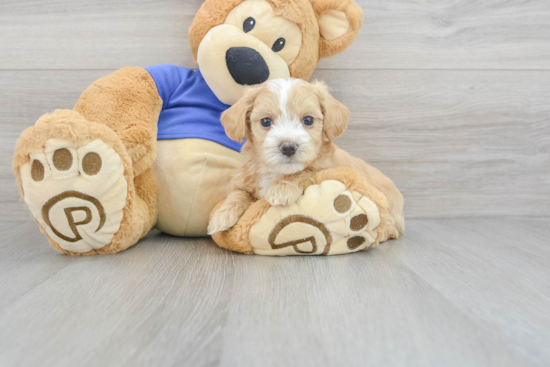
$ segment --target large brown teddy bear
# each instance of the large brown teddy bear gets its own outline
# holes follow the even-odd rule
[[[22,196],[33,216],[55,249],[70,255],[106,254],[119,252],[135,244],[153,228],[178,236],[205,236],[209,213],[227,195],[226,188],[232,173],[240,164],[240,144],[227,137],[219,120],[221,114],[241,97],[246,86],[281,77],[310,78],[320,58],[335,55],[349,46],[358,34],[362,21],[362,10],[351,0],[206,0],[198,12],[189,31],[190,43],[198,71],[164,64],[148,68],[126,67],[93,83],[82,95],[73,110],[59,110],[41,117],[34,126],[23,132],[16,146],[13,166]],[[236,243],[235,251],[243,244]],[[232,247],[225,241],[224,247]]]

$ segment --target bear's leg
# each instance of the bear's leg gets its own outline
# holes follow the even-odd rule
[[[253,254],[276,256],[299,255],[336,255],[364,250],[390,238],[395,228],[391,222],[386,197],[356,170],[348,168],[337,168],[319,172],[310,180],[304,182],[304,193],[295,204],[287,206],[271,206],[264,198],[253,204],[240,218],[236,225],[228,231],[216,233],[212,237],[219,246],[234,251]],[[213,211],[221,207],[221,202]]]
[[[145,70],[138,68],[125,68],[97,81],[84,92],[74,110],[59,110],[41,117],[34,126],[24,131],[17,144],[13,164],[22,195],[33,216],[49,239],[52,247],[67,254],[76,255],[105,254],[119,252],[133,245],[153,227],[157,219],[156,186],[152,166],[156,153],[156,125],[162,102],[158,96],[154,82]]]
[[[158,94],[157,88],[153,79],[146,70],[138,67],[126,67],[94,82],[81,96],[74,109],[89,121],[105,125],[114,131],[120,138],[132,162],[134,176],[139,176],[152,166],[157,154],[157,125],[162,106],[162,101]]]

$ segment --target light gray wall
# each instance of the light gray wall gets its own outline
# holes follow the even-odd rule
[[[406,198],[407,218],[429,218],[498,215],[550,216],[550,1],[500,0],[474,1],[470,0],[407,1],[359,0],[365,14],[365,23],[359,39],[344,53],[321,62],[314,77],[328,82],[334,94],[353,111],[348,131],[338,142],[343,148],[375,165],[394,179]],[[0,4],[0,192],[0,220],[29,220],[29,215],[20,203],[11,170],[11,158],[15,141],[22,130],[34,123],[39,116],[56,108],[71,108],[85,88],[96,79],[124,66],[169,63],[193,67],[187,39],[187,29],[202,1],[164,0],[86,1],[3,0]]]

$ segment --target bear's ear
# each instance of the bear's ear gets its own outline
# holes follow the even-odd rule
[[[312,0],[311,3],[318,21],[320,30],[320,42],[319,53],[321,58],[333,56],[345,50],[354,40],[358,36],[363,20],[363,13],[361,7],[352,0]]]
[[[255,100],[260,90],[261,85],[251,86],[247,88],[243,96],[234,104],[221,115],[221,121],[227,136],[233,140],[242,143],[246,135],[246,129]]]

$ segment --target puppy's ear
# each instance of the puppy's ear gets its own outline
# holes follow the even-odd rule
[[[222,114],[221,119],[222,124],[228,137],[238,142],[242,142],[246,135],[246,128],[255,99],[259,92],[260,86],[255,86],[247,88],[247,89],[242,97],[233,105]]]
[[[345,50],[354,40],[358,35],[363,22],[363,13],[361,7],[356,4],[353,0],[312,0],[311,3],[318,21],[321,35],[319,48],[320,58],[330,57]]]
[[[323,129],[328,139],[332,141],[344,133],[347,128],[347,124],[350,116],[350,112],[348,108],[336,99],[329,93],[325,83],[316,80],[312,85],[317,95],[318,95],[324,117]]]

